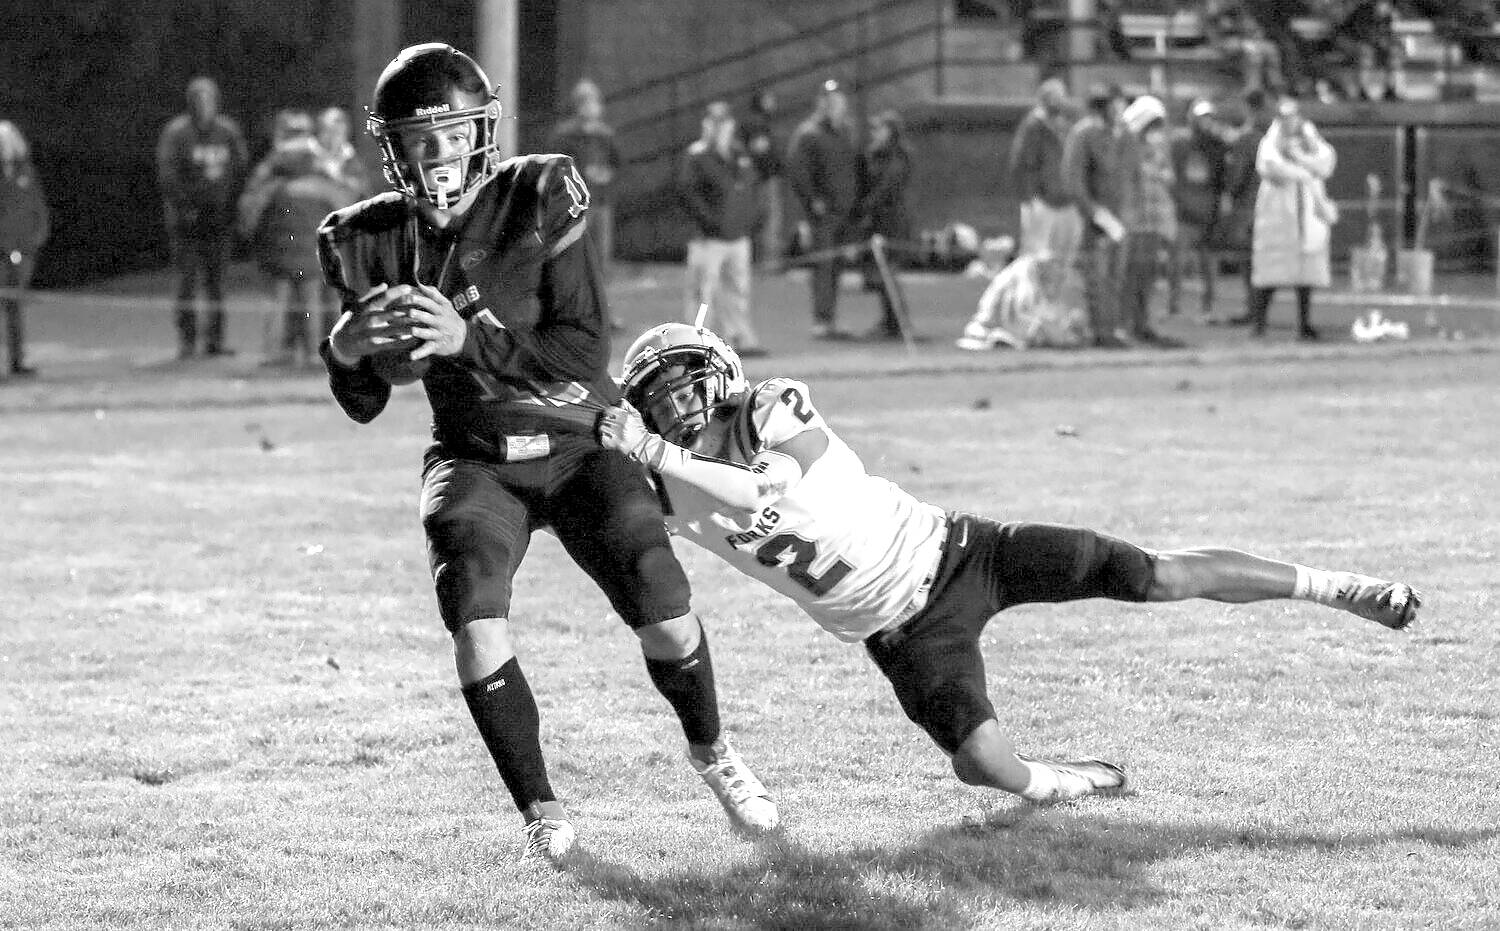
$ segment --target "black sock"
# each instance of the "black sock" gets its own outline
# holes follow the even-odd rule
[[[518,810],[524,810],[533,803],[556,800],[548,779],[539,740],[539,714],[535,699],[515,657],[489,676],[463,688],[463,694],[480,735],[490,752],[503,781],[512,795]]]
[[[690,744],[705,745],[713,743],[720,736],[720,723],[713,669],[705,632],[700,629],[700,642],[696,649],[686,657],[672,660],[659,660],[646,657],[646,665],[651,681],[672,706],[681,722],[685,736]]]

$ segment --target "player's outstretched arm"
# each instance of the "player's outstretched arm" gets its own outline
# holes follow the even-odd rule
[[[796,456],[780,449],[763,450],[750,465],[745,465],[702,455],[672,444],[647,430],[638,412],[626,402],[620,402],[602,415],[599,425],[600,442],[607,448],[616,450],[658,472],[694,486],[729,507],[749,511],[758,510],[780,499],[803,477],[803,467]]]

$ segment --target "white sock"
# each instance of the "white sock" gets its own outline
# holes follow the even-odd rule
[[[1297,599],[1308,600],[1321,604],[1332,606],[1340,606],[1340,591],[1347,588],[1351,577],[1349,573],[1317,569],[1295,564],[1296,580],[1292,597]]]
[[[1057,773],[1049,766],[1029,760],[1020,760],[1029,771],[1029,783],[1019,794],[1030,801],[1043,801],[1052,797],[1062,785]]]

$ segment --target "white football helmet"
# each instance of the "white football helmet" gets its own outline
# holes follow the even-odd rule
[[[640,414],[648,429],[679,445],[690,446],[716,411],[732,405],[735,398],[749,389],[742,363],[735,350],[716,334],[706,328],[684,323],[665,323],[648,330],[633,342],[624,355],[622,384],[625,398]]]

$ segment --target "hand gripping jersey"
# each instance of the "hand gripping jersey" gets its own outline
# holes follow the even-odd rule
[[[585,218],[590,195],[569,158],[562,156],[522,156],[507,161],[462,218],[446,231],[429,229],[398,193],[385,193],[331,214],[319,231],[319,253],[326,279],[340,290],[347,310],[378,284],[426,283],[439,289],[470,324],[465,346],[457,356],[435,359],[422,381],[433,410],[434,438],[469,455],[501,459],[531,456],[556,434],[591,435],[598,411],[618,399],[618,389],[608,373],[608,323],[595,266],[586,253]],[[334,394],[351,416],[364,423],[380,412],[391,390],[363,364],[352,372],[331,367]]]
[[[834,434],[812,404],[805,383],[777,377],[756,385],[733,417],[723,458],[749,465],[757,454],[808,430],[821,429],[828,437],[828,448],[784,497],[756,512],[731,509],[696,488],[666,476],[662,479],[669,506],[670,529],[720,556],[741,571],[789,597],[822,626],[842,640],[855,642],[904,617],[937,567],[947,524],[943,510],[918,500],[888,480],[869,475],[859,457]]]

